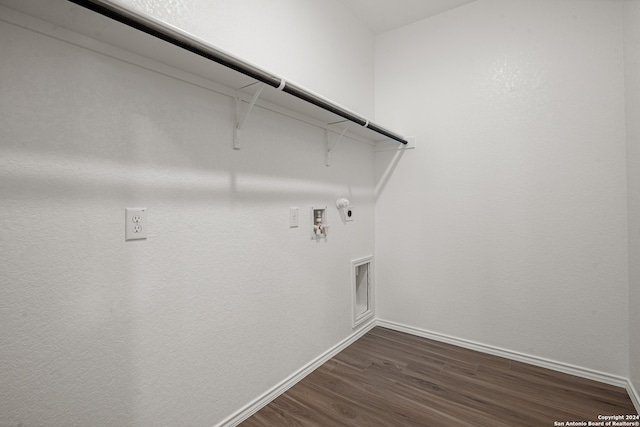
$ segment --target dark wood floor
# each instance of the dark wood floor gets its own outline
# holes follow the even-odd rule
[[[265,426],[429,426],[433,427],[474,426],[508,427],[521,426],[554,426],[554,422],[581,421],[598,421],[598,415],[616,415],[637,414],[627,392],[623,389],[541,368],[382,328],[376,327],[243,423],[242,427]]]

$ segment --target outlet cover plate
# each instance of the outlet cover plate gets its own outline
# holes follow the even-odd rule
[[[147,233],[146,208],[125,208],[125,241],[147,239]]]

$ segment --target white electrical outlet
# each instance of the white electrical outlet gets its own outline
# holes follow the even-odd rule
[[[290,207],[289,210],[289,224],[290,228],[297,227],[299,226],[299,208],[297,207]]]
[[[125,241],[134,240],[147,239],[146,208],[125,208]]]

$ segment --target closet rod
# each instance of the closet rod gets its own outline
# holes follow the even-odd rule
[[[275,88],[279,89],[296,97],[387,137],[403,144],[408,144],[407,140],[403,137],[313,93],[244,61],[210,45],[172,26],[150,17],[138,13],[116,4],[109,0],[69,0],[69,1],[153,36],[241,73]]]

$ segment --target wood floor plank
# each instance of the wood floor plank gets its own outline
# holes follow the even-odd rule
[[[376,327],[241,424],[245,427],[292,426],[302,427],[319,426],[367,426],[426,426],[435,427],[466,426],[472,427],[553,426],[555,421],[597,421],[597,415],[624,415],[637,413],[624,389],[487,354],[383,328]]]
[[[375,355],[377,360],[394,360],[399,363],[413,363],[414,365],[419,363],[436,364],[443,367],[447,363],[465,368],[475,369],[477,365],[477,361],[451,354],[444,354],[444,352],[432,350],[425,347],[419,347],[372,335],[366,335],[356,342],[357,347],[362,347],[364,351],[371,355]]]
[[[405,414],[401,412],[398,413],[384,410],[384,406],[387,402],[374,391],[361,387],[356,387],[340,378],[334,377],[325,377],[324,381],[316,383],[310,384],[308,386],[317,390],[322,390],[330,396],[334,402],[338,402],[342,408],[347,407],[350,409],[347,425],[378,425],[383,422],[386,425],[406,425],[411,426],[416,424],[410,422]],[[333,370],[332,374],[337,371]]]
[[[476,363],[489,362],[509,368],[510,360],[487,354],[462,348],[454,345],[435,341],[383,328],[375,328],[365,336],[373,335],[379,336],[394,342],[399,343],[405,342],[413,346],[423,353],[430,353],[442,358],[449,362],[459,361],[461,362]]]
[[[339,422],[324,411],[322,406],[323,402],[317,403],[313,401],[300,401],[300,396],[296,396],[292,388],[284,394],[280,396],[268,405],[281,414],[285,415],[286,419],[291,419],[297,425],[320,427],[332,425],[341,425]],[[281,424],[272,424],[276,426]]]
[[[304,424],[293,417],[284,415],[284,413],[277,411],[273,406],[269,405],[261,410],[245,421],[242,425],[245,427],[258,427],[268,425],[275,425],[291,427],[301,427],[306,425]]]
[[[421,402],[429,402],[431,408],[438,407],[445,411],[456,413],[459,421],[466,421],[475,425],[497,425],[499,419],[507,419],[520,425],[527,425],[524,421],[531,421],[526,414],[512,409],[514,400],[510,395],[504,396],[500,399],[495,399],[484,389],[477,384],[473,384],[466,381],[461,381],[462,376],[458,374],[449,374],[445,373],[428,380],[412,377],[401,374],[392,379],[404,386],[404,391],[406,398]],[[388,371],[384,373],[376,372],[377,375],[390,375]],[[510,423],[498,424],[508,426]]]

